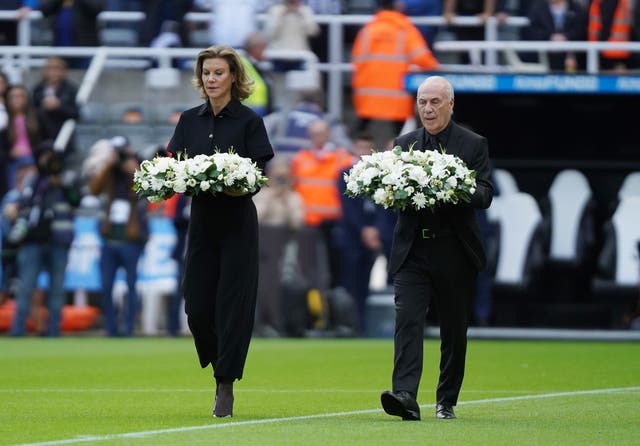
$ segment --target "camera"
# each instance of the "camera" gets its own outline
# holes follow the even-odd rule
[[[133,159],[137,159],[137,155],[135,151],[131,146],[129,139],[125,136],[119,135],[111,138],[110,143],[113,148],[117,154],[118,159],[118,163],[121,167],[121,165],[128,160]]]
[[[61,173],[64,168],[64,154],[54,148],[52,141],[45,141],[39,145],[34,154],[36,159],[38,168],[42,174],[49,175],[56,175]]]
[[[58,175],[63,171],[64,167],[64,163],[63,154],[56,151],[51,154],[45,165],[45,169],[48,174],[53,175]]]

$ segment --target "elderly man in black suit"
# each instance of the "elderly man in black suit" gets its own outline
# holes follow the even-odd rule
[[[433,304],[437,310],[440,328],[441,347],[440,374],[436,394],[436,417],[440,419],[456,418],[454,412],[464,375],[468,327],[478,271],[485,267],[486,260],[474,209],[489,207],[493,197],[487,139],[452,121],[454,102],[454,91],[448,80],[440,76],[431,76],[424,80],[417,91],[417,105],[420,118],[424,127],[398,137],[393,143],[407,150],[412,144],[416,150],[443,150],[462,159],[470,169],[475,170],[477,186],[470,202],[436,207],[419,211],[407,210],[400,212],[395,230],[388,272],[393,275],[396,313],[394,347],[393,391],[382,392],[381,403],[386,413],[400,417],[404,420],[420,420],[420,412],[417,396],[423,365],[423,336],[427,309]]]

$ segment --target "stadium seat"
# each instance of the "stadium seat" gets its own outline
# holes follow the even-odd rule
[[[367,298],[365,305],[365,323],[364,332],[367,337],[376,338],[393,338],[395,330],[395,306],[393,289],[388,289],[370,294]]]
[[[519,192],[519,188],[515,179],[512,173],[504,169],[494,168],[492,177],[495,182],[494,187],[499,191],[499,195],[495,195],[491,204],[487,211],[488,211],[487,216],[490,222],[494,223],[498,221],[502,199],[505,196],[514,193]]]
[[[348,14],[370,14],[376,10],[377,6],[377,2],[374,0],[347,0],[346,4],[345,9]]]
[[[629,310],[637,301],[640,284],[640,264],[639,257],[640,229],[640,196],[630,196],[622,199],[616,209],[612,217],[604,226],[604,243],[598,259],[598,268],[597,273],[592,282],[593,299],[606,301],[611,304],[611,321],[613,327],[618,327],[621,322],[622,314]]]
[[[640,196],[631,196],[622,199],[611,219],[605,226],[605,241],[599,259],[599,271],[600,279],[596,279],[599,285],[609,285],[615,287],[630,287],[637,288],[640,283],[640,265],[637,250],[637,245],[640,239]],[[604,277],[606,283],[602,282]]]
[[[541,234],[543,222],[542,216],[537,202],[530,194],[523,192],[517,192],[503,197],[503,209],[499,217],[500,225],[498,259],[494,284],[523,288],[527,286],[531,278],[532,269],[539,265],[542,258]]]
[[[493,169],[493,173],[495,180],[500,191],[501,195],[505,195],[520,192],[519,187],[515,178],[513,174],[509,171],[505,169],[497,168]]]
[[[620,188],[617,195],[618,200],[621,200],[626,197],[633,196],[640,196],[640,171],[631,172],[626,175]]]
[[[127,28],[104,28],[99,31],[99,39],[102,45],[117,47],[134,47],[138,45],[138,35],[135,30]]]
[[[499,325],[507,325],[524,323],[523,319],[527,317],[526,313],[528,300],[531,296],[533,287],[538,285],[536,280],[539,276],[540,271],[544,261],[544,242],[545,234],[543,218],[537,202],[530,194],[522,192],[516,192],[501,197],[501,210],[497,215],[499,228],[497,238],[498,251],[496,268],[493,280],[493,292],[495,323]]]
[[[80,108],[80,123],[91,124],[96,124],[105,122],[107,120],[108,112],[107,107],[104,103],[98,102],[88,102],[81,105]]]
[[[173,68],[151,68],[145,71],[145,86],[154,89],[163,89],[174,88],[178,86],[180,82],[180,70]]]
[[[594,225],[594,216],[595,204],[589,183],[585,175],[576,169],[566,169],[559,172],[555,177],[550,187],[547,198],[549,203],[548,214],[544,216],[548,221],[550,232],[549,261],[560,262],[575,265],[580,265],[586,260],[586,256],[595,242]]]
[[[199,105],[195,103],[169,102],[165,103],[161,103],[154,105],[154,120],[156,124],[172,124],[174,127],[180,114],[186,110]]]
[[[208,29],[195,29],[189,32],[188,39],[190,47],[197,48],[205,48],[211,45],[210,37]]]
[[[151,132],[151,143],[157,145],[165,145],[170,139],[173,135],[175,129],[175,125],[153,125]]]

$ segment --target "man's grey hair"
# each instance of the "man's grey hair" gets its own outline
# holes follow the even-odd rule
[[[434,75],[435,76],[430,76],[425,79],[421,84],[417,91],[419,91],[422,86],[423,85],[428,81],[437,80],[443,82],[445,86],[445,92],[449,100],[450,101],[454,100],[454,90],[452,85],[449,80],[442,76]]]

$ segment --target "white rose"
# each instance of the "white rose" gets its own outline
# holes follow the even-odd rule
[[[177,180],[174,182],[173,189],[176,193],[184,193],[186,190],[186,186],[187,188],[186,182],[181,180]]]
[[[454,176],[447,178],[446,183],[452,188],[456,188],[457,186],[457,180]]]
[[[386,191],[382,188],[378,188],[374,193],[372,198],[375,203],[380,205],[385,203],[387,195]]]
[[[252,188],[255,186],[257,180],[256,176],[253,172],[249,172],[246,176],[246,180],[249,187]]]
[[[349,180],[347,183],[347,190],[352,193],[354,194],[358,194],[360,193],[360,189],[358,184],[357,181],[353,180]]]

